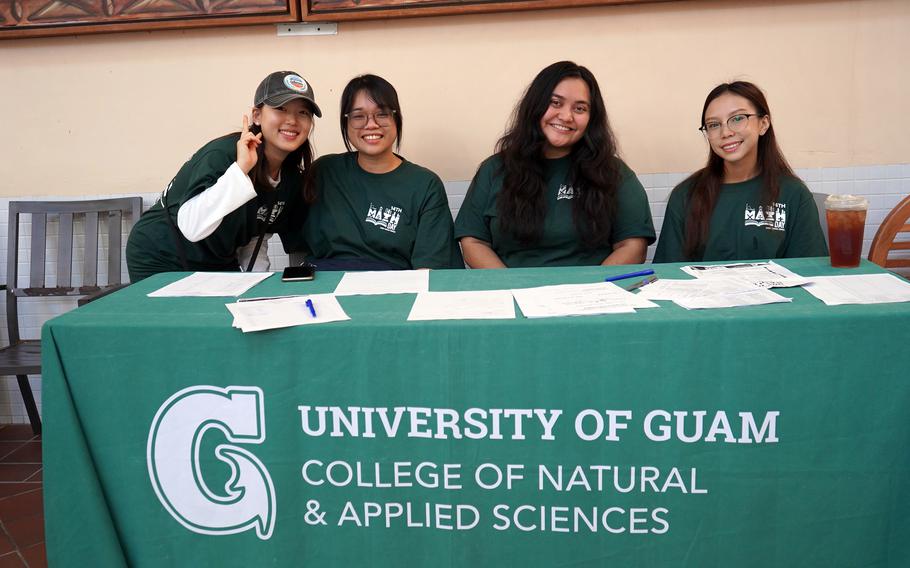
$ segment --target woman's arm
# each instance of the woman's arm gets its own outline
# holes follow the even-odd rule
[[[248,119],[244,114],[241,135],[236,145],[237,151],[237,159],[213,185],[182,204],[178,210],[177,225],[183,235],[191,242],[198,242],[211,235],[221,223],[223,218],[257,195],[248,174],[259,159],[256,150],[261,143],[261,134],[253,135],[248,129]]]
[[[634,264],[641,264],[645,262],[647,248],[648,244],[645,238],[636,237],[623,240],[613,244],[613,252],[600,264],[605,265]]]
[[[181,205],[178,210],[177,225],[183,235],[191,242],[198,242],[213,234],[225,217],[255,197],[256,193],[251,181],[247,175],[243,173],[238,164],[234,162],[216,183]]]
[[[493,250],[490,243],[478,239],[473,237],[461,237],[460,242],[462,247],[462,251],[465,261],[469,267],[474,269],[493,268],[508,268]]]

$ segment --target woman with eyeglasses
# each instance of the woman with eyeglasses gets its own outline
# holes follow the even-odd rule
[[[341,135],[349,152],[321,157],[313,166],[316,200],[310,210],[303,232],[311,255],[307,260],[322,270],[366,270],[464,268],[461,255],[453,236],[453,222],[443,184],[436,174],[405,159],[393,150],[400,148],[403,119],[396,90],[387,80],[367,73],[348,82],[341,96]]]
[[[184,270],[217,271],[268,270],[268,239],[277,232],[286,250],[292,251],[300,247],[299,228],[305,215],[304,173],[312,160],[313,153],[309,140],[314,115],[322,116],[313,94],[313,88],[299,75],[291,71],[277,71],[264,78],[256,90],[250,119],[244,114],[242,131],[213,140],[198,150],[183,166],[156,202],[133,227],[126,245],[126,259],[131,281],[135,282],[156,273]]]
[[[636,176],[619,157],[599,87],[593,73],[569,60],[547,66],[533,80],[517,106],[507,132],[497,143],[497,153],[481,164],[472,182],[456,221],[456,235],[460,240],[466,262],[472,268],[532,267],[537,266],[635,264],[645,260],[647,246],[656,239],[646,193]]]
[[[810,192],[789,166],[777,144],[766,98],[757,86],[747,81],[720,84],[708,94],[703,107],[700,130],[704,133],[710,148],[707,165],[674,188],[669,198],[654,262],[767,259],[793,257],[826,256],[828,252],[819,220],[817,207]]]

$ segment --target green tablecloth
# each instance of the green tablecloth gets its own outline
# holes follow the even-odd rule
[[[406,322],[414,295],[340,298],[351,321],[246,334],[232,328],[224,298],[147,298],[145,294],[183,275],[159,275],[49,322],[43,330],[44,474],[48,558],[52,566],[288,566],[293,565],[604,566],[909,566],[910,560],[910,304],[827,307],[802,289],[778,290],[793,303],[689,312],[669,303],[633,314],[533,320]],[[431,290],[504,289],[548,284],[596,282],[624,267],[431,272]],[[341,273],[323,273],[312,283],[282,283],[274,275],[246,295],[332,292]],[[804,276],[844,273],[827,267],[827,259],[796,259],[780,262]],[[659,276],[685,278],[675,265],[654,266]],[[880,271],[867,263],[850,273]]]

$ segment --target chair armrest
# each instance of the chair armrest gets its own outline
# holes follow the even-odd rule
[[[81,306],[117,291],[129,285],[128,283],[124,283],[84,296],[80,297],[77,301],[77,306]]]

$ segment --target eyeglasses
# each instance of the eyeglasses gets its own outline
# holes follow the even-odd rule
[[[726,120],[726,125],[729,130],[733,132],[740,132],[747,126],[749,117],[758,116],[757,114],[737,114],[730,117]],[[720,135],[723,122],[714,120],[710,120],[703,125],[698,129],[710,137],[715,137]]]
[[[391,125],[393,120],[393,115],[397,112],[394,110],[380,110],[372,113],[357,112],[343,115],[348,119],[348,124],[355,129],[362,129],[366,126],[371,118],[378,125],[382,127],[386,127]]]

